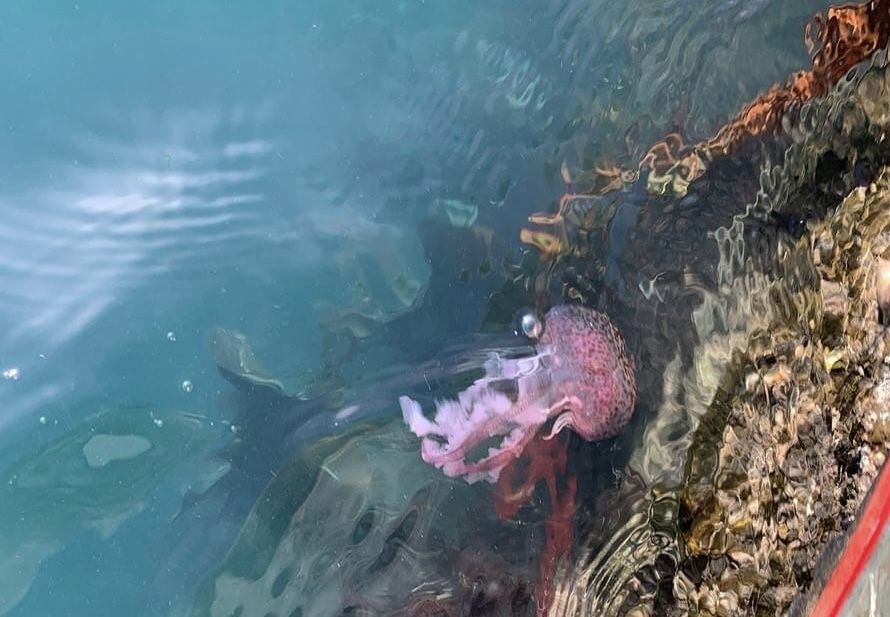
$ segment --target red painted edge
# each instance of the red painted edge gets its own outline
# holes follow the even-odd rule
[[[833,573],[822,591],[810,617],[837,617],[844,606],[851,592],[869,561],[882,534],[890,519],[890,465],[885,464],[847,545],[843,552]]]

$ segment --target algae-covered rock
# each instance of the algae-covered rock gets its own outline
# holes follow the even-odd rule
[[[890,373],[883,306],[887,304],[885,259],[890,258],[890,152],[885,141],[890,101],[884,94],[890,79],[882,51],[824,96],[811,100],[788,115],[779,133],[749,140],[729,158],[712,160],[706,174],[688,186],[684,196],[649,195],[633,204],[633,220],[620,239],[607,227],[585,248],[549,269],[561,275],[569,293],[613,315],[637,361],[642,415],[645,419],[619,489],[597,496],[598,509],[624,509],[626,520],[591,531],[558,590],[555,611],[573,615],[785,615],[798,595],[814,585],[822,552],[853,524],[858,508],[885,459],[888,446],[887,419],[882,406],[890,389]],[[619,280],[607,278],[610,270],[621,273]]]

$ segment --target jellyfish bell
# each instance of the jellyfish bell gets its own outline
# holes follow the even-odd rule
[[[531,340],[538,340],[543,333],[544,325],[542,320],[534,310],[530,309],[522,309],[517,316],[517,324],[516,333],[522,335]]]

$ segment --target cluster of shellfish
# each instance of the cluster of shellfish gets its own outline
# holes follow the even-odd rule
[[[882,323],[886,291],[878,284],[887,272],[890,249],[890,168],[885,168],[874,184],[854,190],[828,219],[814,224],[812,233],[799,241],[807,244],[820,280],[819,293],[800,315],[796,337],[784,330],[771,348],[737,373],[740,391],[712,409],[724,426],[708,448],[693,449],[691,458],[716,456],[716,474],[707,478],[691,478],[684,500],[692,522],[681,540],[687,557],[674,580],[674,594],[679,606],[695,614],[784,614],[797,595],[819,577],[818,564],[823,548],[854,524],[856,512],[884,462],[889,444],[887,404],[890,391],[890,333]],[[689,469],[699,468],[693,459]]]

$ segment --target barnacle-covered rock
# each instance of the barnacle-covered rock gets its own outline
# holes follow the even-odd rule
[[[885,141],[890,99],[882,94],[890,84],[885,52],[879,51],[828,92],[812,97],[786,116],[776,136],[763,131],[759,156],[735,155],[709,160],[708,173],[689,185],[685,198],[648,194],[632,203],[633,217],[618,245],[607,229],[606,245],[563,256],[559,262],[570,290],[613,315],[639,365],[640,408],[651,410],[638,448],[630,457],[627,476],[647,487],[632,505],[636,513],[603,544],[604,531],[582,546],[576,565],[557,591],[556,607],[568,614],[622,615],[634,610],[670,615],[785,615],[799,592],[812,586],[823,549],[848,527],[888,451],[886,423],[879,406],[889,393],[885,322],[884,259],[890,258],[890,152]],[[635,593],[654,570],[654,593]],[[620,280],[607,278],[611,267]]]
[[[691,451],[690,470],[707,469],[711,466],[694,464],[712,447],[718,450],[715,481],[697,474],[691,477],[684,501],[692,513],[693,523],[682,539],[689,560],[681,569],[706,560],[697,594],[711,600],[697,603],[702,614],[719,614],[714,598],[742,579],[758,581],[756,599],[739,603],[739,613],[784,614],[797,592],[808,587],[823,547],[852,520],[863,496],[880,469],[889,442],[879,398],[886,396],[884,334],[879,318],[875,288],[879,238],[890,226],[890,168],[886,168],[869,188],[855,189],[826,220],[812,223],[812,232],[791,249],[805,254],[814,244],[821,253],[817,270],[825,289],[798,291],[811,297],[804,313],[799,315],[796,345],[791,352],[771,356],[769,369],[758,371],[755,387],[731,390],[711,410],[706,421],[724,425],[720,436],[701,436]],[[724,554],[732,558],[732,569],[716,568]]]

